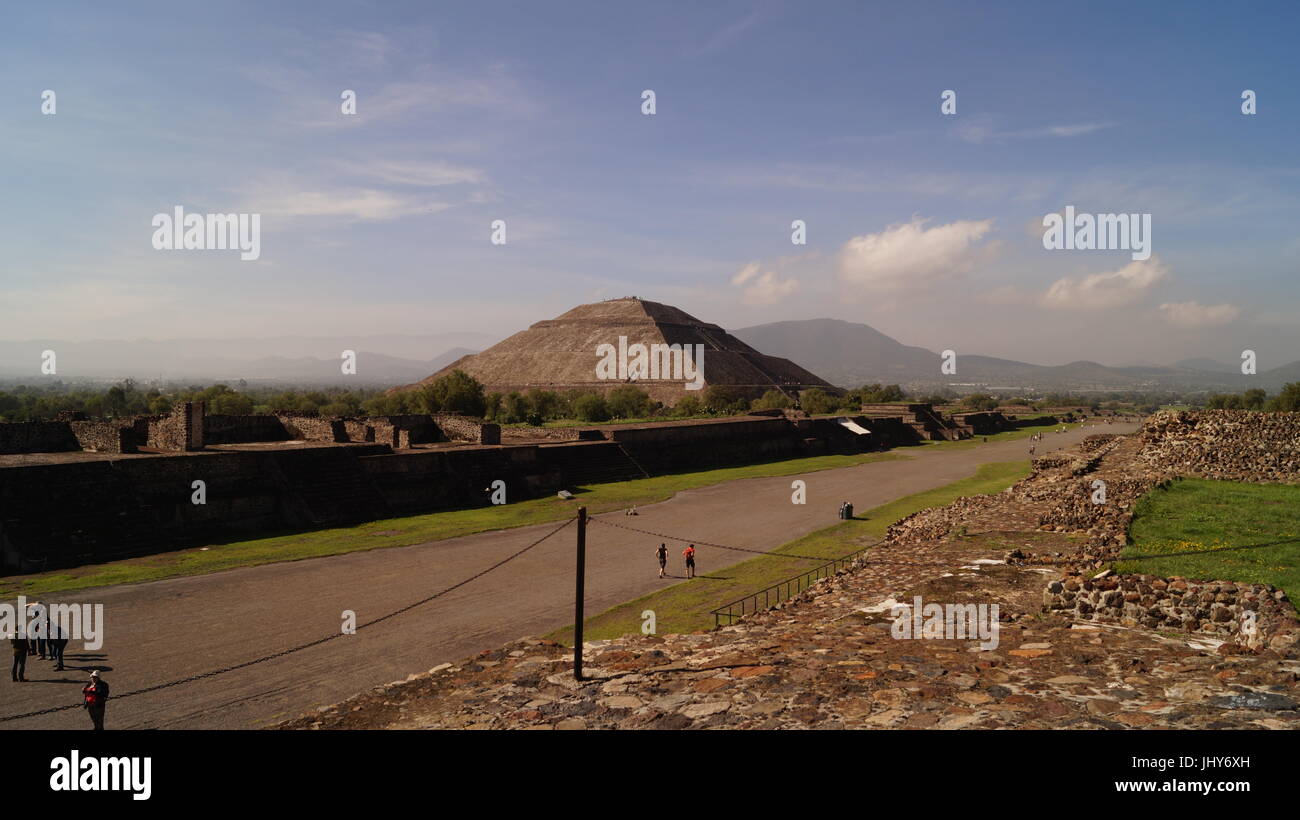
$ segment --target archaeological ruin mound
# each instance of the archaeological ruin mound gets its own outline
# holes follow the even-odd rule
[[[686,388],[691,382],[688,360],[686,372],[680,375],[676,367],[679,357],[703,350],[702,378],[693,382],[702,389],[711,386],[728,386],[753,399],[774,388],[792,396],[811,386],[839,392],[828,383],[790,360],[761,353],[714,324],[704,322],[675,307],[632,297],[580,305],[554,319],[541,321],[482,352],[466,356],[415,385],[400,387],[397,391],[416,389],[458,369],[474,377],[490,392],[526,391],[530,389],[605,391],[624,384],[634,384],[655,399],[672,405],[686,395],[702,393]],[[597,367],[612,351],[613,359],[631,358],[632,367],[601,373]],[[637,344],[645,346],[648,361],[655,365],[653,373],[636,373]]]

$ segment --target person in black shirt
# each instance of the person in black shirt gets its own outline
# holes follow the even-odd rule
[[[21,682],[25,681],[25,667],[28,650],[28,639],[15,637],[10,640],[13,655],[12,678],[14,682]]]

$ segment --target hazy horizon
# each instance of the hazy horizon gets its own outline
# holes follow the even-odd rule
[[[866,324],[906,345],[1048,365],[1084,360],[1111,365],[1207,358],[1231,365],[1249,348],[1272,367],[1299,359],[1300,163],[1293,148],[1300,110],[1290,41],[1300,10],[1284,3],[1163,7],[1006,5],[993,9],[953,2],[908,4],[669,3],[649,8],[592,3],[505,4],[489,18],[474,6],[321,3],[302,9],[233,2],[218,21],[205,9],[144,2],[132,16],[92,3],[12,9],[1,139],[12,161],[3,213],[11,235],[0,291],[0,337],[16,341],[230,340],[476,334],[498,340],[585,302],[637,294],[731,330],[786,320],[833,318]],[[194,213],[260,213],[261,257],[241,262],[238,252],[154,250],[152,217],[178,207]],[[1127,250],[1044,250],[1042,218],[1070,206],[1087,213],[1150,214],[1151,258],[1136,261]],[[791,245],[791,221],[806,222],[807,245]],[[42,115],[42,90],[57,91],[57,113]],[[495,219],[507,222],[507,244],[488,241]],[[342,91],[356,91],[356,115],[340,113]],[[1241,113],[1243,89],[1257,93],[1258,113]],[[941,92],[956,91],[956,114],[941,114]],[[642,114],[642,90],[656,92],[656,114]]]

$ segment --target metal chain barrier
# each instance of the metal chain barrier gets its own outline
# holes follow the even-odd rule
[[[337,632],[321,638],[252,660],[156,685],[135,690],[113,697],[117,700],[162,690],[225,674],[289,655],[329,642],[347,633]],[[577,519],[571,518],[532,543],[481,571],[434,594],[358,626],[357,631],[383,622],[430,602],[482,577],[529,551],[573,523]],[[0,717],[1,723],[82,708],[82,704],[73,704],[48,708],[30,713]]]

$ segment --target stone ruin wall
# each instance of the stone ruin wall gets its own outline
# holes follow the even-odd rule
[[[204,406],[202,402],[191,403],[187,402],[174,408],[170,414],[163,416],[146,417],[147,433],[146,446],[162,451],[185,452],[200,450],[204,447],[203,432]]]
[[[1033,474],[1000,494],[964,497],[949,505],[920,511],[891,525],[885,534],[888,542],[913,543],[948,538],[975,520],[988,525],[1005,501],[1048,503],[1037,519],[1038,529],[1087,535],[1087,543],[1079,555],[1063,559],[1043,559],[1013,551],[1007,559],[1017,563],[1062,564],[1066,574],[1049,584],[1044,593],[1044,610],[1068,613],[1077,620],[1109,622],[1127,626],[1205,635],[1254,649],[1291,647],[1300,631],[1300,621],[1284,592],[1267,585],[1144,575],[1120,575],[1098,570],[1114,562],[1128,542],[1128,531],[1137,502],[1147,493],[1182,475],[1235,481],[1300,483],[1300,414],[1270,414],[1241,411],[1205,411],[1201,413],[1164,413],[1151,418],[1135,436],[1089,435],[1075,453],[1055,453],[1033,460]],[[1095,471],[1104,467],[1106,504],[1093,503]],[[1246,611],[1255,614],[1254,630],[1244,629]],[[1115,464],[1104,461],[1114,453]]]
[[[1238,410],[1208,410],[1203,411],[1164,411],[1149,418],[1139,433],[1144,446],[1139,457],[1148,469],[1173,471],[1180,475],[1211,479],[1259,483],[1300,482],[1300,413],[1272,413]]]
[[[0,424],[0,454],[7,454],[74,451],[80,449],[69,423],[65,421],[31,421]]]
[[[81,412],[61,412],[58,420],[0,423],[0,455],[83,451],[114,454],[137,453],[141,447],[166,452],[187,452],[201,450],[206,445],[299,441],[328,443],[375,442],[398,448],[443,441],[460,441],[481,444],[501,444],[500,426],[453,414],[388,416],[368,418],[332,418],[312,414],[280,413],[265,415],[205,414],[202,403],[183,403],[165,415],[139,416],[123,419],[90,419]]]
[[[1050,583],[1044,593],[1044,610],[1068,613],[1076,619],[1111,622],[1130,627],[1203,634],[1253,649],[1268,646],[1273,638],[1297,628],[1295,613],[1283,592],[1267,585],[1213,581],[1200,581],[1140,574],[1119,576],[1110,574],[1095,578],[1067,577]]]
[[[434,420],[437,426],[448,439],[488,445],[500,444],[501,438],[500,425],[489,423],[463,416],[447,414],[434,414]]]
[[[290,440],[332,443],[348,441],[347,432],[342,420],[311,414],[280,413],[275,415]]]
[[[281,441],[288,440],[289,436],[281,419],[273,415],[235,415],[214,414],[204,417],[204,444],[236,444],[243,443]]]
[[[133,424],[125,424],[120,421],[105,421],[76,420],[68,422],[81,450],[105,453],[138,453],[138,448],[147,438],[147,424],[142,432]]]
[[[1014,428],[1014,424],[1001,413],[996,411],[986,411],[984,412],[954,413],[951,417],[956,424],[970,429],[974,435],[988,435]]]

